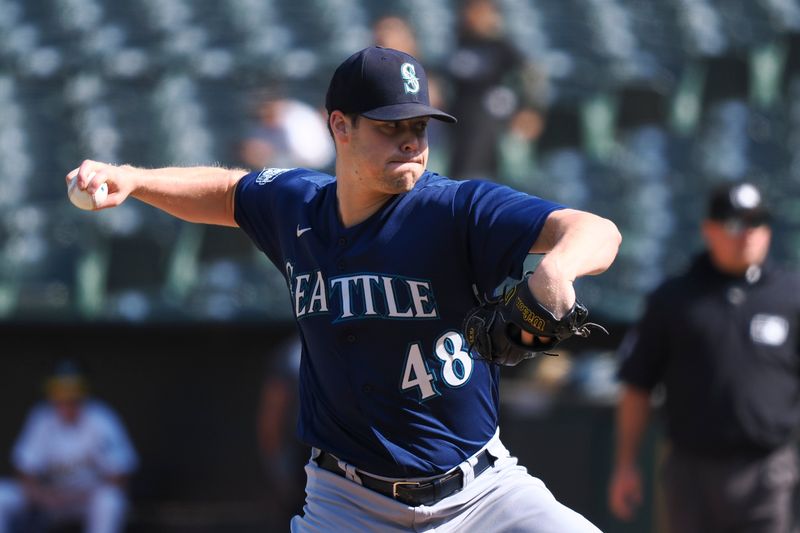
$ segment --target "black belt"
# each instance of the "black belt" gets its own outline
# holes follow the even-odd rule
[[[430,505],[460,490],[463,486],[463,472],[459,467],[451,472],[423,482],[401,480],[392,482],[373,477],[358,470],[355,470],[363,486],[411,506]],[[336,458],[330,454],[323,451],[315,460],[319,467],[344,477],[346,477],[345,471],[340,467]],[[492,465],[496,459],[485,450],[478,454],[477,462],[473,468],[474,477],[477,477]]]

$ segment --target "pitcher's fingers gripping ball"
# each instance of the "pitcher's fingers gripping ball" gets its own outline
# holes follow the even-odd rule
[[[481,357],[499,365],[514,366],[524,360],[551,349],[564,340],[575,335],[588,338],[592,327],[608,332],[598,324],[587,322],[588,312],[587,308],[576,300],[569,312],[559,319],[537,301],[528,287],[529,272],[519,283],[504,292],[500,298],[486,301],[469,312],[463,324],[464,335],[472,353],[476,352]],[[522,331],[533,334],[533,344],[528,344],[522,341]]]
[[[135,190],[135,169],[125,165],[119,166],[86,159],[79,167],[69,172],[65,177],[67,190],[70,201],[77,207],[87,210],[98,210],[119,206]]]
[[[84,189],[79,188],[78,183],[78,177],[76,173],[70,180],[68,186],[68,196],[73,205],[84,210],[93,210],[104,204],[108,194],[108,186],[105,182],[100,185],[93,194]],[[89,182],[94,178],[94,173],[92,173]]]

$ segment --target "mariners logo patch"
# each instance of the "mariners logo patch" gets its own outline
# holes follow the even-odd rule
[[[403,63],[401,66],[401,75],[404,81],[404,89],[406,94],[417,94],[420,89],[419,79],[416,76],[414,65],[410,63]]]
[[[750,334],[754,342],[771,346],[780,346],[786,341],[789,330],[789,323],[787,319],[781,316],[764,314],[758,314],[753,317],[750,326]]]
[[[285,168],[264,168],[259,174],[254,181],[259,185],[263,185],[272,181],[278,176],[283,173],[292,170]]]

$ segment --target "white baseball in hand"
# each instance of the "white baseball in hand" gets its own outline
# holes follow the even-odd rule
[[[104,203],[108,194],[108,187],[106,183],[102,184],[93,195],[84,190],[81,190],[77,185],[77,175],[71,179],[68,188],[68,196],[73,205],[84,210],[93,210]]]

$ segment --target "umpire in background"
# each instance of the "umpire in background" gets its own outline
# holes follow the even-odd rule
[[[669,446],[662,473],[668,530],[673,533],[789,533],[793,523],[793,494],[799,476],[795,438],[800,422],[800,360],[798,352],[798,321],[800,317],[800,276],[779,269],[767,260],[771,236],[770,219],[759,189],[747,182],[726,183],[712,191],[702,233],[708,249],[697,256],[687,273],[663,283],[650,297],[642,320],[621,345],[622,364],[619,373],[623,387],[618,407],[616,455],[609,492],[609,507],[619,519],[630,520],[642,498],[642,487],[636,457],[649,416],[651,390],[663,383],[666,394],[664,409]]]

